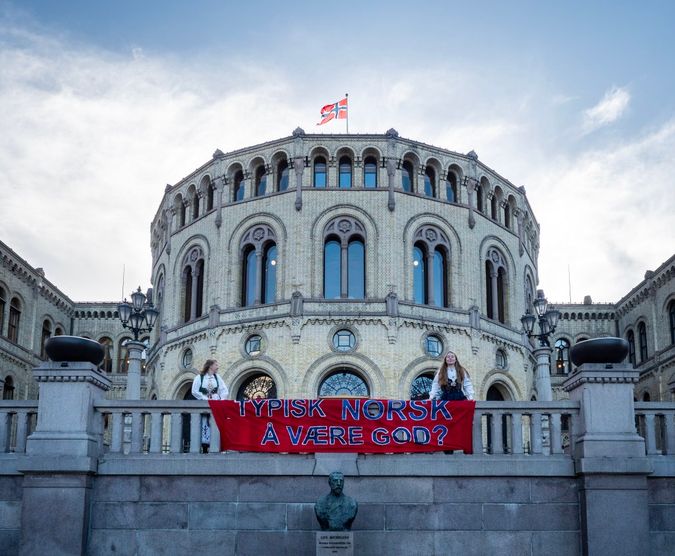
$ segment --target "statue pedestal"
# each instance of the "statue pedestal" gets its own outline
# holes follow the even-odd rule
[[[316,556],[354,556],[353,534],[351,531],[322,531],[316,533]]]

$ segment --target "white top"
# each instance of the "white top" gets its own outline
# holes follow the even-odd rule
[[[437,371],[432,382],[429,399],[441,399],[441,395],[442,391],[438,381],[439,379],[439,371]],[[463,382],[462,389],[468,400],[474,400],[474,389],[468,373],[465,373],[465,377]],[[447,368],[448,380],[448,384],[454,384],[457,379],[457,372],[454,366]]]
[[[203,382],[202,380],[202,376],[198,374],[193,381],[191,392],[195,399],[200,400],[206,400],[210,399],[217,400],[226,400],[228,395],[228,390],[221,377],[216,374],[212,374],[206,373],[203,377]],[[200,388],[205,388],[208,392],[212,392],[210,396],[201,392],[200,393]]]

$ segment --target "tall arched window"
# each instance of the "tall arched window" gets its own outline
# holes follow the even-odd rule
[[[377,183],[377,162],[376,158],[372,156],[367,156],[364,161],[364,188],[376,188],[378,184]]]
[[[214,206],[215,184],[208,183],[206,187],[207,187],[206,192],[207,190],[207,205],[206,210],[208,211],[213,210]]]
[[[638,335],[640,354],[640,362],[642,363],[646,361],[648,357],[647,335],[646,330],[646,325],[644,321],[643,321],[638,324]]]
[[[255,174],[255,196],[263,196],[266,194],[267,180],[267,172],[265,166],[261,165],[256,169]]]
[[[413,188],[414,184],[413,177],[413,164],[407,160],[403,162],[401,170],[402,186],[403,191],[407,192],[411,192]]]
[[[199,216],[199,196],[197,192],[195,191],[192,195],[191,201],[192,209],[192,220],[196,220]]]
[[[534,291],[533,282],[530,276],[526,274],[525,283],[525,289],[524,293],[525,303],[525,310],[532,312],[533,310]]]
[[[436,181],[436,172],[431,166],[427,166],[425,170],[424,177],[424,192],[425,196],[431,197],[435,197]]]
[[[628,343],[629,347],[629,352],[628,354],[630,363],[634,366],[636,366],[636,353],[635,336],[633,330],[629,330],[626,334],[626,339]]]
[[[101,337],[99,343],[104,347],[104,357],[102,362],[100,366],[103,371],[108,373],[112,373],[113,349],[113,342],[111,338],[107,337]]]
[[[560,338],[555,343],[556,365],[556,374],[569,374],[571,370],[570,365],[569,352],[570,346],[570,342],[564,338]]]
[[[499,199],[496,193],[493,193],[490,200],[491,206],[491,217],[494,221],[498,221],[499,219]]]
[[[675,300],[669,303],[668,308],[669,322],[670,332],[671,344],[675,344]]]
[[[327,185],[327,172],[326,159],[322,156],[318,156],[314,159],[313,178],[313,186],[316,188],[325,188]]]
[[[287,191],[289,184],[289,167],[287,159],[282,159],[277,166],[277,191]]]
[[[41,342],[40,347],[40,357],[45,360],[47,357],[45,348],[47,340],[51,337],[52,330],[50,321],[48,319],[44,319],[42,326]]]
[[[195,246],[188,250],[183,260],[181,277],[182,287],[182,296],[183,318],[184,322],[188,322],[203,315],[204,263],[204,254],[201,248]]]
[[[186,223],[186,207],[183,199],[180,194],[174,199],[174,204],[175,214],[177,215],[178,223],[178,227],[183,227]]]
[[[13,297],[10,304],[7,338],[11,341],[18,343],[21,313],[21,302],[17,297]]]
[[[243,171],[240,170],[235,173],[233,185],[233,201],[235,202],[240,201],[244,199],[245,186],[244,181],[244,176]]]
[[[446,180],[446,200],[452,203],[456,203],[457,199],[458,183],[457,176],[454,171],[449,171]]]
[[[117,364],[117,373],[124,374],[128,372],[129,358],[129,353],[126,345],[128,341],[132,341],[132,338],[126,337],[120,340],[118,344],[118,348],[119,358]]]
[[[276,299],[276,280],[277,254],[276,235],[269,225],[256,225],[245,233],[242,239],[240,250],[242,258],[242,283],[241,298],[242,306],[249,306],[264,303],[273,303]]]
[[[342,156],[339,161],[339,188],[352,188],[352,163],[351,159],[347,156]]]
[[[476,198],[476,208],[478,212],[484,213],[484,193],[482,185],[478,184],[475,188]]]
[[[446,308],[449,304],[449,266],[450,244],[445,234],[433,226],[424,226],[414,235],[413,260],[413,300],[417,303],[433,305]]]
[[[3,400],[13,400],[15,392],[14,381],[11,376],[6,376],[4,382],[2,397]]]
[[[506,308],[507,268],[505,260],[501,252],[496,249],[492,248],[488,250],[485,265],[486,312],[487,317],[498,321],[502,323],[506,323]]]
[[[360,299],[365,298],[365,230],[359,221],[349,217],[340,217],[329,222],[324,231],[324,299],[337,299],[341,298]]]
[[[5,313],[6,301],[6,292],[4,288],[0,287],[0,336],[2,336],[4,332]]]

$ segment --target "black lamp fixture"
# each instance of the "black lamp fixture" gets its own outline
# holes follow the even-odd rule
[[[127,302],[126,297],[118,307],[119,317],[124,328],[130,329],[134,336],[135,341],[139,341],[139,334],[151,331],[155,323],[159,313],[154,307],[151,300],[146,297],[139,286],[137,290],[131,294],[131,303]]]
[[[541,347],[550,347],[549,338],[554,332],[561,314],[553,305],[549,306],[548,301],[544,295],[543,290],[537,290],[537,296],[532,304],[534,308],[535,314],[531,314],[529,307],[521,318],[524,330],[528,337],[534,337],[538,339]],[[534,333],[534,326],[536,321],[538,321],[540,331],[539,334]]]

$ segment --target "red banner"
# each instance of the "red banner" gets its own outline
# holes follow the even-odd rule
[[[257,399],[241,401],[208,401],[221,435],[221,450],[264,452],[354,452],[367,453],[422,452],[445,450],[462,450],[466,453],[472,453],[472,427],[475,401],[451,401],[431,400],[417,401],[362,399]]]

